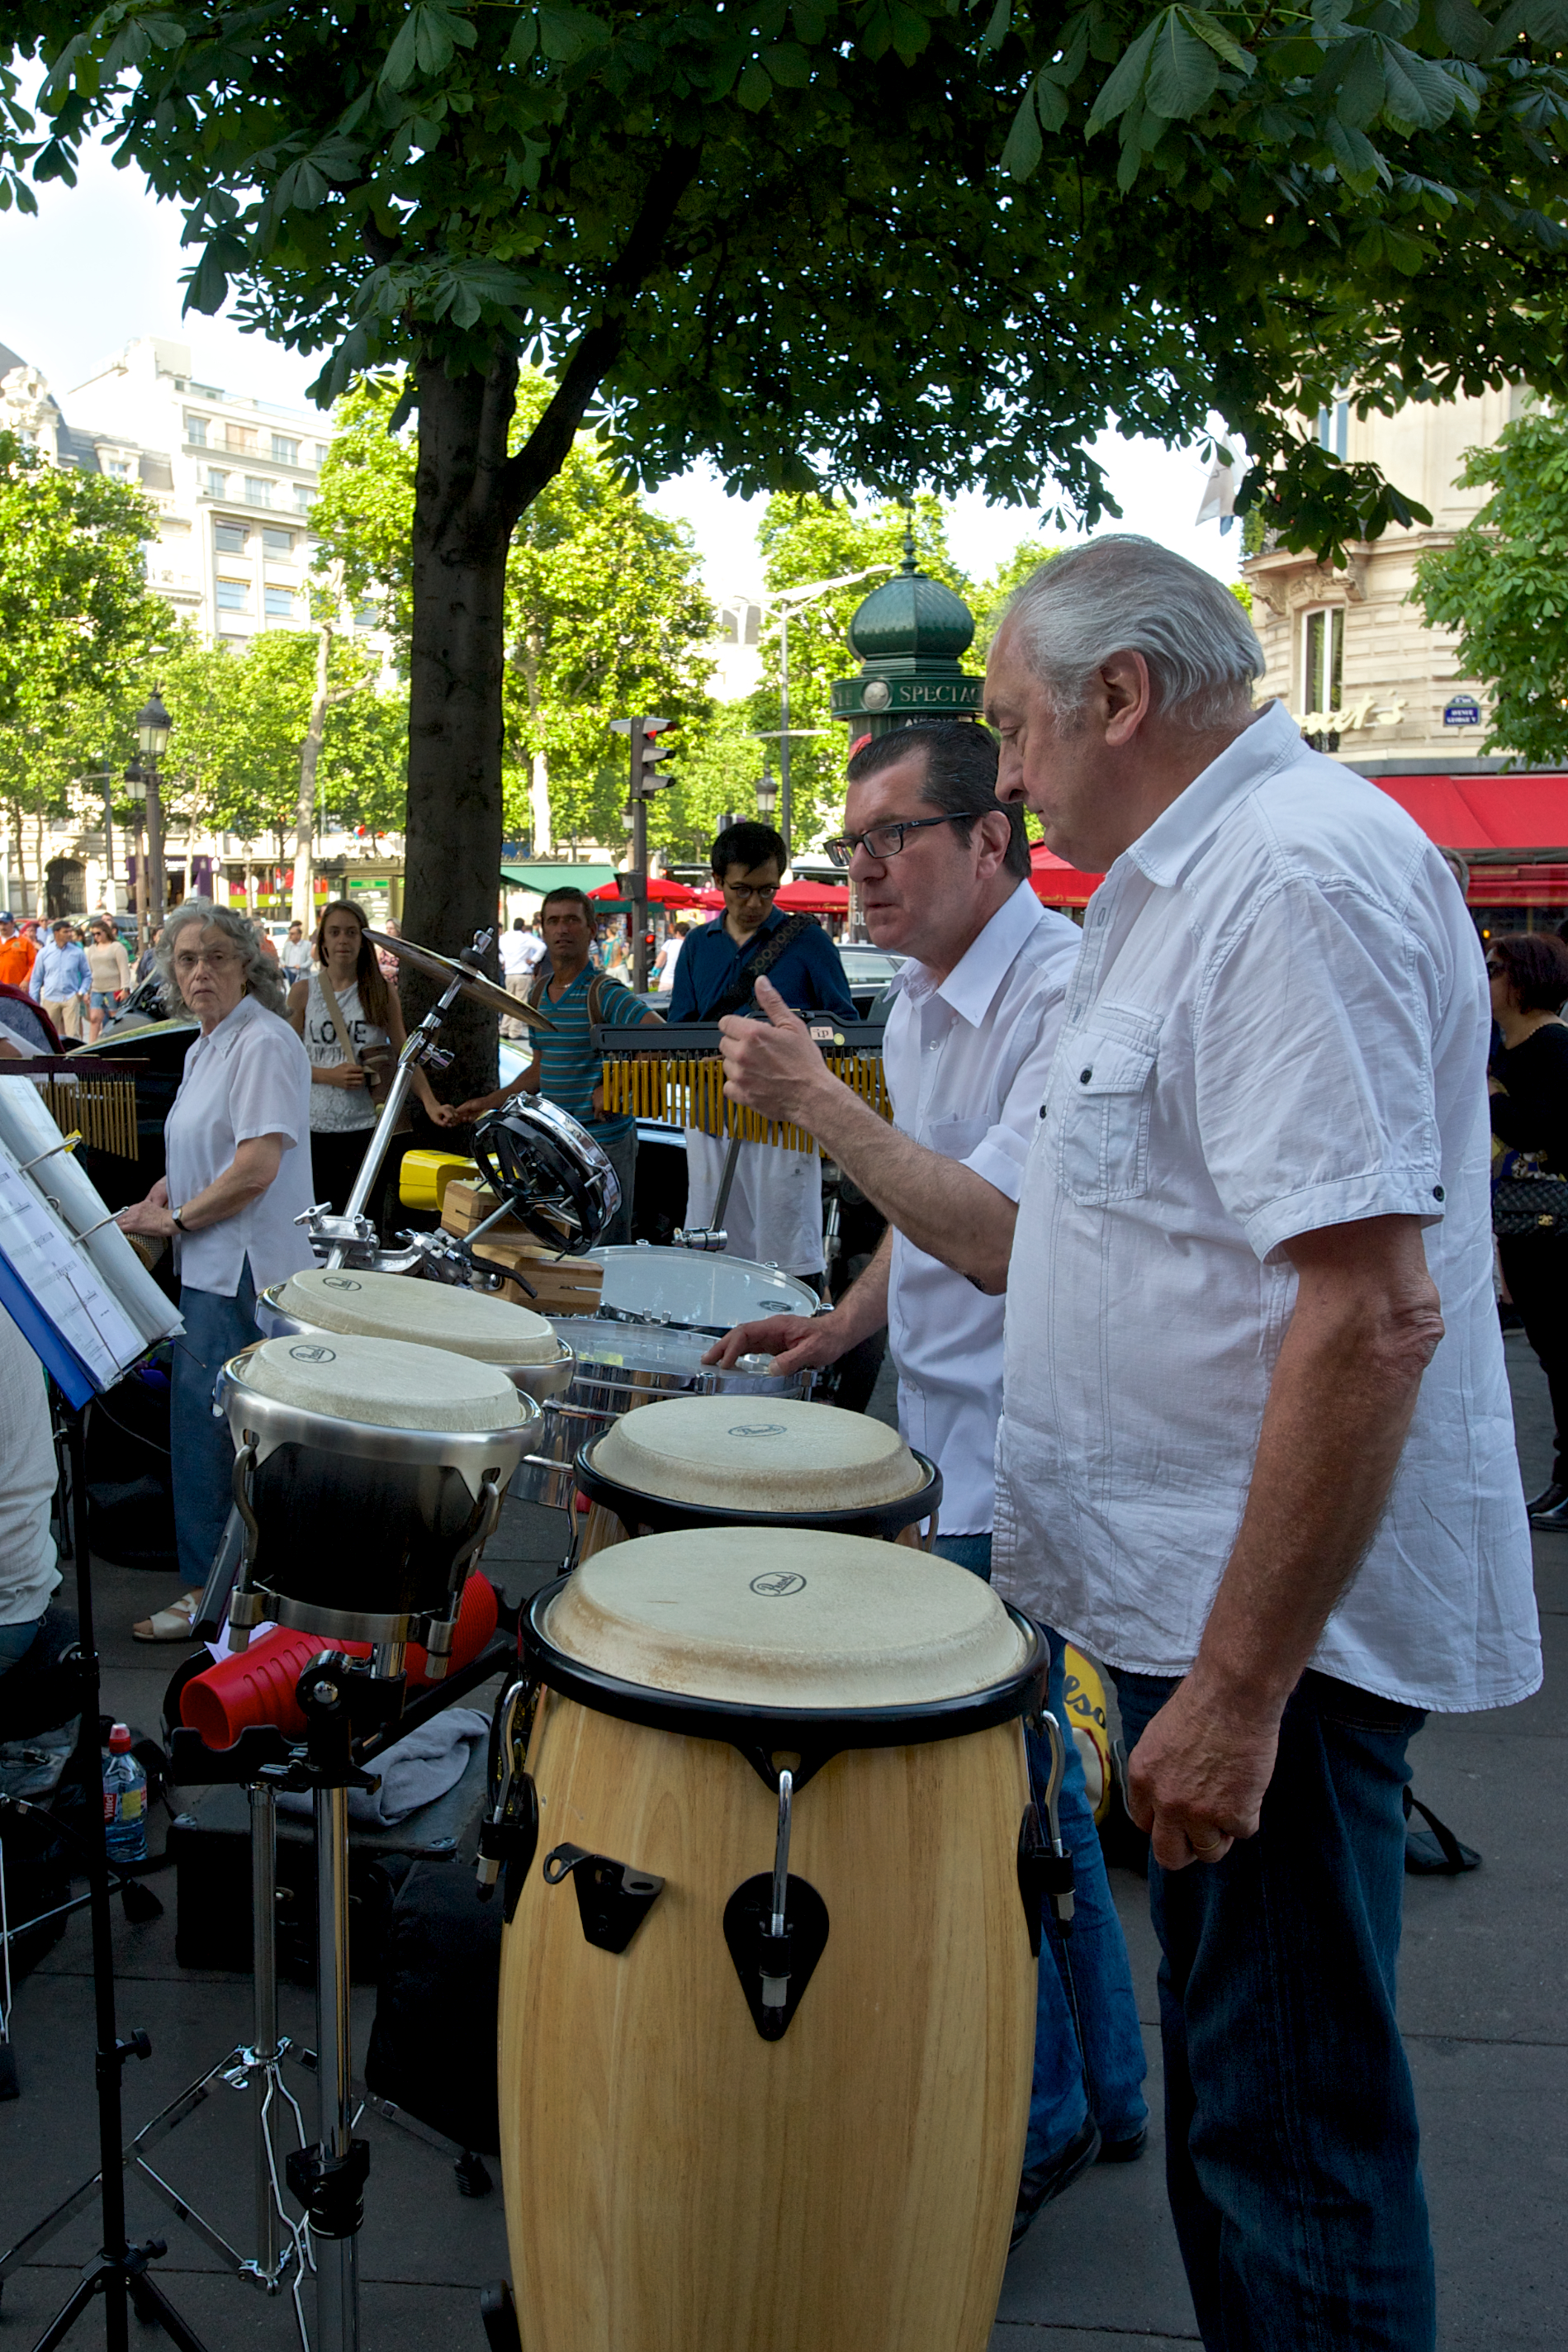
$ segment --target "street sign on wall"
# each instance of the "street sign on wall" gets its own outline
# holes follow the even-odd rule
[[[1443,717],[1444,727],[1465,728],[1480,726],[1482,719],[1481,708],[1475,697],[1466,694],[1455,695],[1444,707]]]

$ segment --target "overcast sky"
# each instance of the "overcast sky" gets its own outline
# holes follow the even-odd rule
[[[71,423],[91,425],[90,403],[72,402],[69,392],[128,341],[146,333],[190,343],[197,379],[267,400],[307,407],[306,387],[321,364],[235,331],[225,318],[181,320],[181,217],[174,207],[155,203],[134,173],[117,171],[105,154],[95,150],[87,158],[76,190],[54,182],[38,190],[39,215],[0,214],[0,341],[43,371]],[[1228,580],[1238,577],[1239,530],[1222,537],[1216,523],[1195,525],[1206,469],[1195,450],[1166,452],[1152,442],[1124,442],[1111,434],[1099,450],[1129,530],[1141,530]],[[690,520],[714,594],[757,591],[761,576],[754,530],[757,506],[728,498],[720,480],[704,467],[663,487],[653,502]],[[1036,529],[1038,518],[1021,509],[989,508],[973,494],[957,500],[949,533],[955,557],[973,577],[983,576]]]

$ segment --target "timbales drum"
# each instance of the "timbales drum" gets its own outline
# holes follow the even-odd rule
[[[1036,1968],[1020,1853],[1034,1844],[1019,1717],[1044,1704],[1044,1639],[978,1580],[941,1560],[864,1539],[750,1528],[679,1532],[613,1548],[536,1598],[523,1625],[524,1668],[541,1685],[523,1793],[539,1835],[509,1866],[500,2001],[500,2113],[507,2227],[523,2343],[558,2352],[983,2352],[995,2315],[1023,2154],[1032,2062]]]
[[[679,1327],[720,1338],[741,1323],[783,1314],[812,1316],[820,1310],[821,1301],[808,1284],[772,1266],[737,1257],[643,1244],[597,1247],[588,1254],[604,1268],[601,1299],[601,1312]]]
[[[789,1527],[930,1546],[935,1540],[942,1480],[936,1467],[883,1423],[835,1407],[789,1400],[753,1406],[719,1395],[669,1400],[622,1418],[579,1449],[576,1472],[579,1487],[591,1504],[580,1548],[581,1558],[640,1534],[719,1524]]]
[[[460,1286],[412,1280],[407,1276],[366,1270],[316,1269],[303,1271],[263,1291],[257,1303],[257,1324],[267,1336],[352,1336],[386,1339],[438,1349],[501,1368],[522,1392],[538,1400],[564,1393],[573,1376],[573,1356],[546,1318],[522,1307]]]
[[[538,1422],[538,1409],[502,1370],[445,1350],[352,1334],[267,1339],[225,1364],[215,1391],[235,1444],[234,1497],[246,1528],[246,1560],[230,1607],[230,1625],[243,1631],[264,1616],[329,1639],[425,1644],[433,1666],[447,1654],[464,1584],[498,1520],[501,1498]]]

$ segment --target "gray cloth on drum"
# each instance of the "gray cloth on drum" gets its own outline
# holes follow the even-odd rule
[[[350,1789],[348,1805],[350,1822],[373,1828],[392,1827],[444,1795],[462,1779],[474,1748],[488,1741],[489,1718],[477,1710],[454,1707],[421,1725],[376,1759],[371,1769],[380,1776],[380,1787],[372,1791]],[[308,1791],[287,1791],[277,1798],[280,1811],[308,1816],[313,1802]]]

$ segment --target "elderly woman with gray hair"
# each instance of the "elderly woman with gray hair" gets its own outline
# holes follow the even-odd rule
[[[120,1212],[125,1232],[173,1242],[185,1335],[174,1343],[171,1426],[181,1599],[132,1629],[140,1641],[185,1640],[228,1515],[233,1454],[226,1426],[211,1413],[214,1381],[224,1360],[259,1337],[255,1317],[256,1293],[312,1264],[311,1245],[296,1220],[312,1205],[309,1141],[310,1064],[286,1016],[281,977],[250,922],[229,910],[190,900],[169,917],[158,941],[157,965],[168,1005],[194,1014],[203,1034],[192,1045],[165,1128],[166,1172],[142,1202]]]

